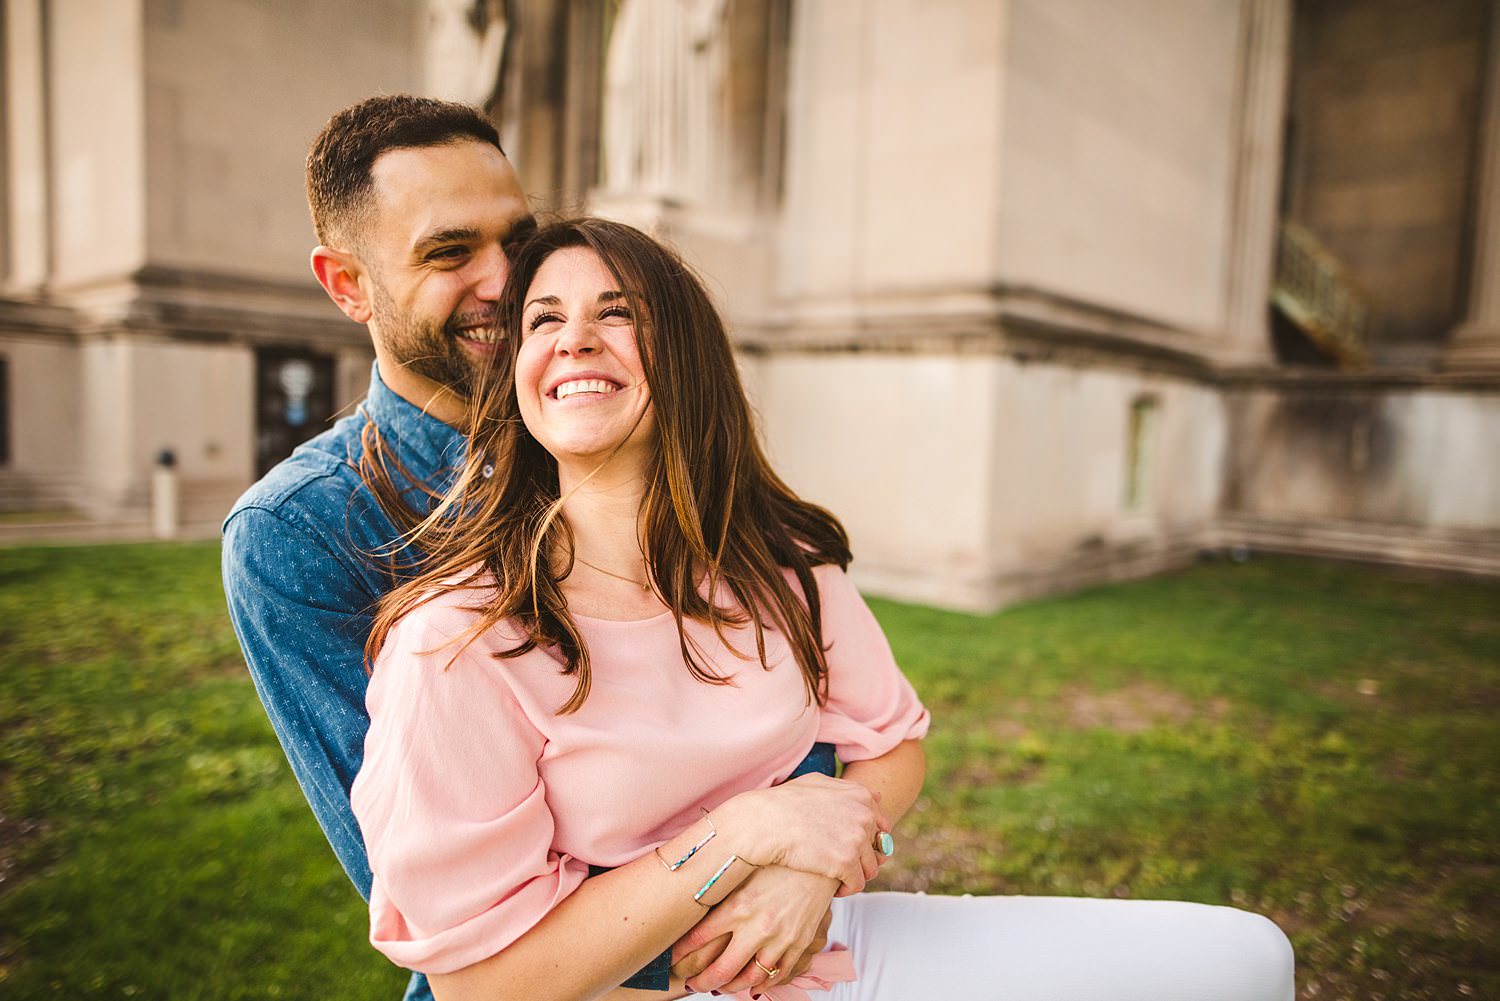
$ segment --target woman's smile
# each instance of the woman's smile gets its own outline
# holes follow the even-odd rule
[[[573,398],[596,399],[612,395],[622,388],[621,384],[609,377],[586,373],[568,377],[553,387],[547,394],[552,399],[560,402]]]

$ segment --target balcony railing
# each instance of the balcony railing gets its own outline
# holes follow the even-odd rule
[[[1323,352],[1343,367],[1361,367],[1367,364],[1366,329],[1369,313],[1368,300],[1356,281],[1335,255],[1303,225],[1285,220],[1280,229],[1276,276],[1272,296],[1272,303]]]

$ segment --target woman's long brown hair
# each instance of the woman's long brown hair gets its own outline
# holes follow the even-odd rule
[[[556,649],[578,683],[559,713],[576,712],[590,693],[590,658],[559,586],[572,567],[572,533],[561,515],[557,464],[525,428],[516,400],[515,357],[521,343],[524,296],[545,259],[562,248],[586,246],[598,254],[629,299],[656,429],[639,524],[649,582],[676,620],[684,660],[695,679],[726,684],[683,629],[686,618],[710,624],[722,640],[725,626],[753,625],[757,658],[766,668],[765,629],[784,634],[804,677],[809,699],[821,704],[827,693],[820,603],[812,569],[821,564],[847,565],[851,557],[846,532],[831,512],[800,499],[772,470],[761,448],[724,325],[699,279],[674,253],[633,227],[597,219],[579,219],[546,226],[516,252],[497,320],[507,348],[500,363],[475,387],[468,417],[470,453],[452,488],[429,516],[413,527],[405,539],[425,554],[419,573],[381,600],[365,651],[371,662],[397,620],[427,601],[454,590],[473,590],[477,617],[467,642],[506,619],[516,623],[523,638],[499,658],[517,657],[535,648]],[[798,582],[800,596],[786,578],[788,569]]]

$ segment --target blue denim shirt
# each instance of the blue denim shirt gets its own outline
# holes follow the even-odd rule
[[[411,476],[438,490],[447,486],[465,454],[466,438],[452,427],[424,413],[386,387],[374,369],[367,398],[358,411],[296,449],[239,499],[223,525],[223,577],[230,613],[256,689],[301,788],[342,866],[362,896],[368,901],[372,878],[364,844],[350,805],[350,788],[361,764],[368,725],[363,650],[377,600],[400,579],[368,554],[385,551],[399,533],[360,478],[356,467],[365,425],[373,423]],[[667,990],[670,955],[668,951],[622,986]],[[817,770],[832,775],[833,755],[829,745],[818,745],[794,774]],[[414,973],[405,1001],[431,1001],[426,978]]]
[[[440,488],[446,484],[465,453],[465,438],[454,428],[421,412],[382,383],[376,370],[361,409],[298,448],[241,496],[223,525],[223,579],[231,617],[257,691],[300,786],[342,866],[362,896],[369,900],[371,874],[362,838],[350,805],[349,790],[361,764],[368,720],[363,647],[373,621],[373,606],[397,579],[368,555],[389,545],[399,532],[358,477],[357,466],[363,429],[372,421],[412,476]],[[417,973],[407,990],[407,1001],[430,1001],[426,980]]]

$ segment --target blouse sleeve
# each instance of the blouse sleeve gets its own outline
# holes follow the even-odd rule
[[[828,699],[821,713],[817,741],[835,744],[839,758],[847,763],[881,756],[904,741],[925,736],[931,718],[897,664],[882,629],[848,576],[838,566],[826,565],[815,569],[822,609],[822,631],[828,667]]]
[[[373,876],[370,900],[372,944],[396,964],[429,973],[453,972],[495,954],[524,934],[583,881],[588,867],[551,849],[555,827],[537,765],[546,742],[522,710],[504,679],[504,670],[519,661],[495,662],[482,641],[471,645],[453,661],[457,645],[449,638],[462,630],[438,628],[445,610],[428,604],[396,625],[375,663],[366,699],[371,719],[362,767],[353,786],[352,804],[364,836]]]

